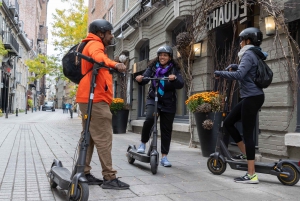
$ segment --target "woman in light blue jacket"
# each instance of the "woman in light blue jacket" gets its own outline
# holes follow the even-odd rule
[[[256,71],[258,64],[257,54],[263,61],[267,58],[267,53],[261,51],[260,45],[262,41],[262,33],[259,29],[252,27],[243,30],[239,36],[241,49],[238,54],[240,64],[231,64],[223,71],[215,71],[214,73],[216,78],[222,77],[226,79],[239,81],[240,89],[240,96],[242,99],[232,110],[228,115],[224,121],[224,127],[226,132],[231,135],[231,136],[237,144],[243,154],[236,156],[241,159],[247,159],[248,167],[248,172],[243,176],[234,179],[235,182],[244,183],[259,183],[258,177],[255,173],[255,143],[253,139],[255,123],[256,123],[256,118],[258,111],[264,103],[264,91],[254,83],[253,79],[256,75]],[[239,132],[233,124],[241,120],[242,123],[244,143]]]

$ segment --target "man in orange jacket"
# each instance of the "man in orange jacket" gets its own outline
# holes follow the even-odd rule
[[[116,176],[117,171],[113,169],[111,152],[112,146],[112,116],[109,105],[111,104],[113,96],[113,83],[112,76],[107,69],[100,69],[96,78],[96,85],[94,93],[93,105],[91,114],[92,118],[89,129],[91,136],[86,158],[85,174],[90,185],[101,185],[103,189],[115,189],[120,190],[129,188],[129,185],[119,180]],[[120,72],[124,72],[126,70],[126,66],[122,63],[118,63],[108,58],[107,54],[105,52],[105,47],[111,44],[112,39],[114,37],[111,32],[113,27],[107,20],[99,19],[92,22],[89,26],[89,32],[86,38],[81,41],[84,42],[88,42],[82,52],[85,55],[91,57],[98,62],[104,62],[105,65],[116,69]],[[89,94],[90,83],[92,76],[92,71],[88,72],[94,65],[82,59],[82,75],[86,74],[81,80],[79,84],[76,98],[83,116],[87,113]],[[94,146],[96,146],[100,162],[101,162],[102,170],[103,180],[97,179],[90,172],[91,168],[90,164],[93,152]],[[85,121],[82,117],[83,130],[85,126]]]

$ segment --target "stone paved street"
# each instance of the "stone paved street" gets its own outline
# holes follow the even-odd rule
[[[225,201],[230,200],[235,201],[262,200],[266,201],[299,200],[300,183],[292,187],[282,185],[275,176],[259,174],[260,185],[239,184],[233,182],[233,178],[243,175],[245,172],[231,170],[229,166],[223,175],[211,175],[206,166],[207,158],[202,157],[199,148],[190,148],[186,145],[172,142],[169,159],[173,166],[169,169],[159,166],[157,175],[152,175],[149,164],[136,161],[133,165],[128,164],[125,154],[129,143],[139,145],[140,136],[132,133],[114,134],[113,149],[113,164],[121,180],[130,184],[130,190],[119,191],[115,190],[105,190],[98,186],[89,186],[90,192],[89,200],[93,201],[102,200],[143,201],[175,201],[214,200]],[[63,114],[61,109],[54,112],[48,111],[44,112],[40,111],[26,114],[22,113],[17,117],[10,114],[8,118],[0,117],[0,201],[59,201],[68,200],[65,191],[57,189],[51,189],[46,174],[49,169],[54,158],[59,159],[67,169],[72,170],[73,160],[81,129],[81,121],[75,113],[73,120],[68,114]],[[101,177],[101,167],[95,151],[92,162],[92,173],[97,177]]]

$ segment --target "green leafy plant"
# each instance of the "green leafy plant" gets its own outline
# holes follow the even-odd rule
[[[1,109],[0,110],[0,117],[4,116],[3,115],[3,113]]]
[[[3,56],[8,54],[8,52],[5,48],[3,44],[2,40],[0,40],[0,55],[2,55]]]

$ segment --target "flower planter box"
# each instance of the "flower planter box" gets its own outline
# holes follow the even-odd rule
[[[113,133],[116,134],[126,133],[127,126],[128,120],[129,110],[117,110],[119,111],[112,112],[112,125]]]
[[[220,125],[221,125],[222,117],[222,113],[220,112],[213,112],[207,113],[195,112],[194,114],[197,130],[201,148],[202,155],[205,157],[209,157],[211,153],[214,153],[215,151],[216,144]],[[213,120],[213,129],[209,130],[203,128],[202,124],[206,119],[210,119]]]

